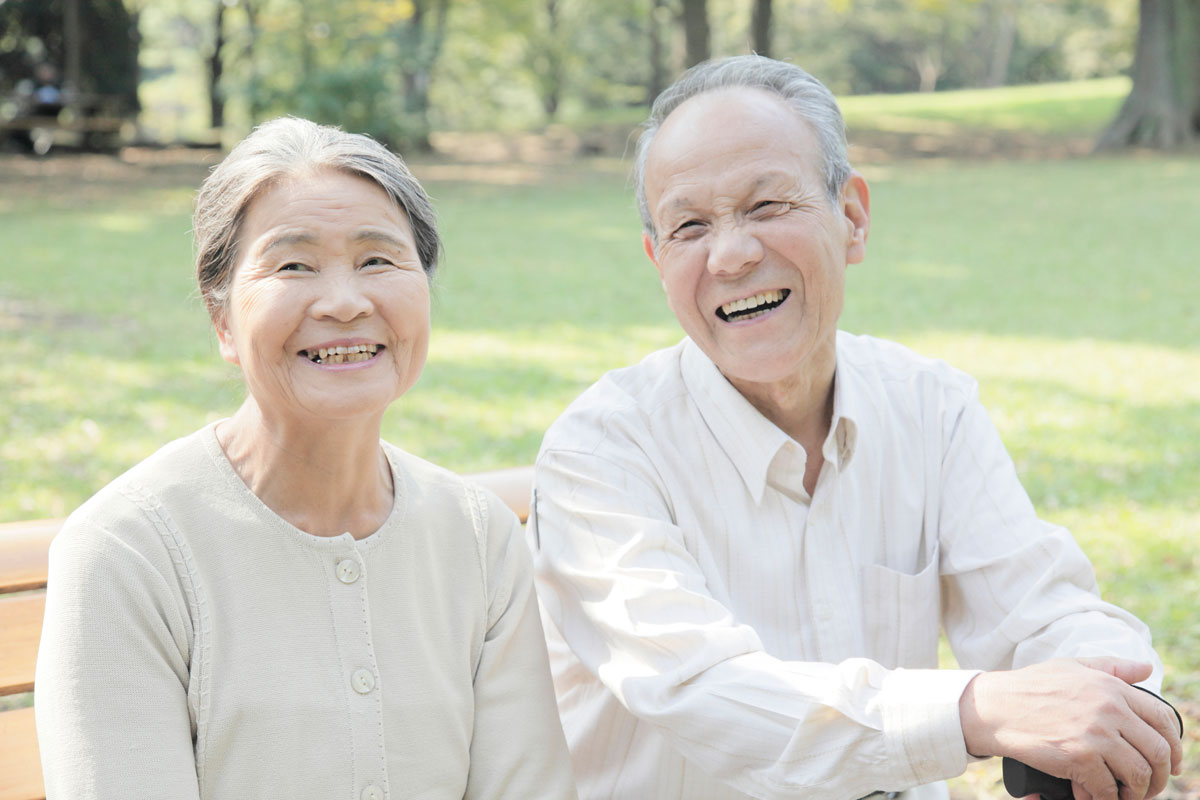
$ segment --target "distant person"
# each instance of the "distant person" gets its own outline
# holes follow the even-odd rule
[[[582,797],[681,800],[768,798],[948,797],[943,779],[962,773],[970,756],[1007,756],[1073,782],[1076,799],[1130,800],[1160,793],[1182,758],[1176,720],[1169,706],[1128,684],[1159,688],[1162,670],[1143,623],[1099,597],[1091,566],[1067,531],[1039,519],[968,375],[890,342],[839,332],[846,268],[864,260],[870,220],[868,183],[847,162],[843,121],[831,92],[800,68],[766,58],[747,56],[705,63],[688,71],[658,98],[637,147],[636,180],[645,249],[687,338],[603,378],[572,404],[546,435],[536,466],[534,508],[528,529],[560,710]],[[937,670],[939,628],[943,628],[963,669]]]
[[[576,794],[555,706],[526,549],[516,517],[493,495],[380,439],[381,420],[389,405],[414,385],[425,363],[430,327],[430,283],[441,247],[429,198],[400,159],[372,140],[295,118],[266,123],[238,145],[202,184],[194,211],[198,280],[225,360],[240,366],[249,394],[235,414],[168,445],[100,491],[69,518],[51,548],[46,614],[37,667],[36,717],[48,799],[439,798],[573,798]]]
[[[51,65],[47,63],[40,63],[35,70],[35,78],[31,95],[32,107],[31,111],[34,116],[57,116],[63,108],[64,103],[62,91],[59,80],[58,71]]]

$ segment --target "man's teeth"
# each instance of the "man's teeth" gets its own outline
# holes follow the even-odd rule
[[[785,294],[784,290],[773,290],[721,305],[721,312],[727,318],[733,318],[736,314],[737,319],[749,319],[760,315],[769,310],[766,306],[773,307],[784,300]]]
[[[331,363],[335,364],[366,361],[373,357],[379,349],[379,344],[363,344],[361,345],[339,346],[328,348],[320,348],[314,351],[308,351],[308,356],[314,363]]]

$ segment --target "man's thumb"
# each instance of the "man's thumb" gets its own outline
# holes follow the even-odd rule
[[[1153,667],[1150,663],[1135,661],[1114,657],[1093,657],[1077,659],[1083,665],[1112,675],[1127,683],[1132,684],[1145,680],[1150,677],[1153,671]]]

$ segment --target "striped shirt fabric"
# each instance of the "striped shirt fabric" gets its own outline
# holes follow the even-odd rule
[[[977,670],[1014,668],[1058,656],[1118,655],[1158,663],[1142,622],[1100,599],[1091,566],[1068,532],[1038,518],[969,375],[883,340],[839,333],[832,424],[823,448],[824,463],[811,498],[803,486],[805,450],[749,404],[690,340],[651,355],[638,365],[610,373],[576,400],[547,433],[536,466],[533,515],[527,529],[559,706],[582,798],[729,800],[736,798],[859,798],[880,790],[923,799],[948,796],[942,780],[962,772],[968,761],[958,715],[958,698]],[[963,669],[937,669],[940,628]]]

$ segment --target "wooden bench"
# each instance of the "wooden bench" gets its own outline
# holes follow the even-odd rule
[[[49,546],[63,519],[0,524],[0,697],[34,691],[35,663],[44,611]],[[45,796],[32,706],[0,711],[0,800],[43,800]],[[472,474],[467,476],[493,491],[525,522],[528,516],[530,491],[532,484],[532,466]]]

